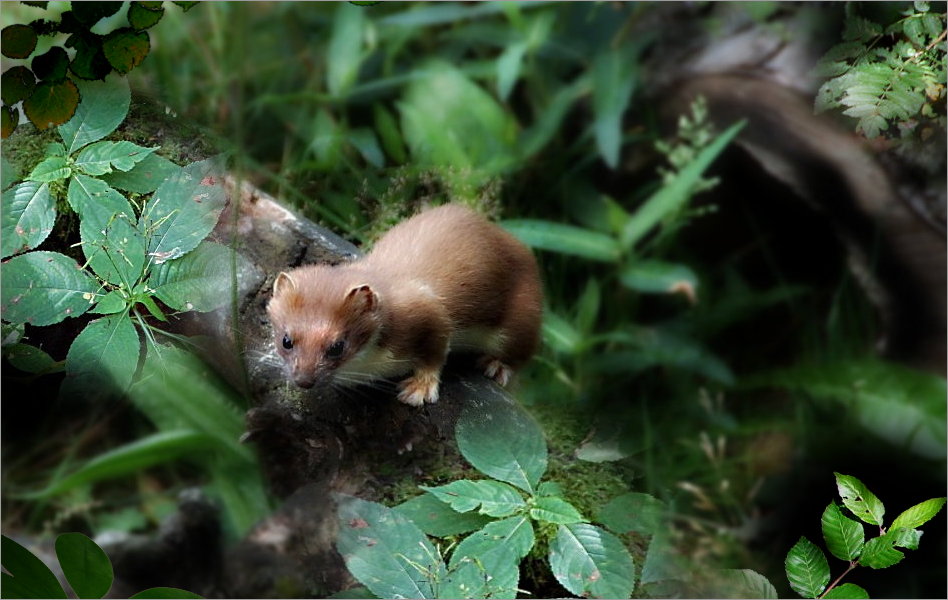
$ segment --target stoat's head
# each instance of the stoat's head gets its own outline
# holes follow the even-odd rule
[[[380,324],[379,297],[368,284],[347,285],[333,267],[304,267],[289,273],[281,272],[274,282],[272,298],[267,307],[273,330],[276,349],[286,363],[288,373],[297,385],[308,389],[318,383],[330,382],[335,372],[375,338]]]

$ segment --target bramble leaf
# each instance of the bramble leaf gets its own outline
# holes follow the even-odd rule
[[[2,193],[0,216],[2,224],[0,228],[0,245],[2,249],[0,258],[5,258],[21,251],[34,248],[43,242],[51,232],[56,219],[55,201],[49,191],[48,183],[24,182]]]
[[[459,513],[433,495],[426,493],[411,499],[392,508],[409,519],[429,535],[441,537],[465,533],[479,529],[492,520],[488,516],[473,512]]]
[[[0,296],[2,300],[2,319],[12,323],[29,323],[37,326],[50,325],[61,321],[68,317],[75,317],[89,309],[98,287],[96,280],[72,259],[56,252],[35,251],[11,258],[0,270]]]
[[[494,517],[505,517],[510,515],[525,506],[523,499],[515,489],[505,483],[489,480],[458,480],[438,487],[419,486],[424,490],[432,494],[443,502],[447,503],[456,511],[462,513],[479,508],[479,513]]]
[[[59,132],[66,146],[67,153],[71,155],[84,146],[101,139],[116,129],[126,117],[130,103],[130,90],[126,78],[114,75],[103,81],[80,81],[78,89],[82,96],[82,100],[71,119],[59,128]]]
[[[528,553],[535,543],[533,527],[526,516],[520,515],[489,523],[460,542],[452,553],[449,565],[452,571],[447,583],[439,592],[439,597],[470,597],[515,598],[519,579],[518,563]],[[475,582],[487,587],[486,593],[479,593]],[[460,587],[462,583],[467,584],[467,593],[454,593],[466,591]]]
[[[617,537],[596,526],[585,523],[576,523],[567,525],[560,525],[556,536],[550,545],[549,563],[556,579],[569,591],[582,597],[607,598],[629,598],[635,585],[636,575],[633,559],[624,545]]]
[[[573,505],[559,497],[555,496],[537,497],[534,507],[530,508],[530,515],[533,519],[545,521],[558,524],[567,524],[585,522],[587,521]]]

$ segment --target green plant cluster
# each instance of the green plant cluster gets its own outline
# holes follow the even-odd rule
[[[103,35],[92,31],[100,21],[114,17],[126,4],[117,1],[73,2],[70,10],[62,13],[57,21],[38,19],[26,24],[11,24],[0,31],[0,48],[6,58],[26,60],[36,51],[39,38],[67,34],[64,46],[54,45],[43,53],[33,57],[29,65],[10,66],[2,75],[2,138],[8,137],[18,125],[16,105],[21,103],[25,115],[36,128],[42,130],[63,124],[71,119],[80,102],[81,90],[70,76],[83,80],[101,80],[114,71],[124,75],[143,62],[150,49],[149,28],[160,22],[165,10],[162,1],[138,1],[129,3],[125,15],[127,23]],[[28,6],[47,9],[48,2],[22,2]],[[187,11],[198,2],[173,2]],[[65,47],[74,50],[71,58]]]
[[[843,114],[857,119],[856,130],[871,139],[887,132],[896,124],[901,136],[889,133],[887,137],[902,137],[910,134],[924,121],[936,122],[943,132],[945,126],[946,68],[948,53],[946,13],[933,11],[928,1],[918,0],[901,12],[902,18],[885,27],[853,12],[854,3],[848,3],[842,42],[832,47],[820,60],[815,70],[816,76],[829,78],[819,89],[815,102],[816,112],[844,107]]]
[[[843,505],[858,521],[851,519],[834,501],[828,505],[821,518],[823,536],[827,547],[833,556],[848,563],[847,568],[830,583],[831,573],[825,554],[814,544],[803,536],[788,552],[785,563],[787,577],[793,590],[804,598],[870,598],[868,592],[856,584],[840,583],[842,579],[858,566],[880,569],[892,566],[900,562],[906,555],[898,548],[914,550],[918,548],[922,533],[918,528],[936,516],[946,502],[946,497],[932,498],[907,509],[897,516],[888,527],[884,527],[885,505],[859,480],[852,476],[835,473],[836,484]],[[878,535],[867,540],[865,534],[865,525],[878,526]]]
[[[594,524],[567,501],[558,482],[542,480],[547,467],[547,449],[541,430],[529,416],[502,398],[463,410],[455,433],[460,452],[486,479],[460,479],[441,486],[420,486],[426,492],[393,508],[347,496],[338,496],[340,529],[337,546],[352,574],[377,597],[516,598],[520,581],[519,562],[538,547],[547,549],[547,565],[557,581],[574,595],[599,598],[629,598],[636,585],[638,572],[628,548],[618,535],[632,531],[654,533],[665,509],[662,503],[648,494],[626,494],[605,505],[597,520],[613,531]],[[468,534],[451,548],[447,561],[425,535],[444,538]]]
[[[153,153],[157,148],[144,148],[127,141],[101,141],[124,121],[131,98],[126,80],[117,78],[105,81],[82,83],[83,100],[72,119],[58,129],[62,142],[50,143],[45,156],[18,185],[11,185],[17,177],[6,177],[2,201],[3,266],[0,305],[3,321],[11,325],[15,335],[5,336],[4,352],[14,365],[28,372],[43,373],[58,368],[51,357],[38,348],[20,343],[24,325],[48,326],[89,313],[103,316],[88,323],[71,345],[63,366],[67,376],[62,390],[72,393],[103,395],[127,389],[139,367],[141,332],[152,351],[159,351],[153,327],[142,311],[161,322],[168,320],[156,299],[175,311],[208,311],[220,306],[230,280],[231,250],[204,239],[215,226],[226,199],[218,168],[212,159],[181,168]],[[66,202],[60,205],[77,215],[83,265],[63,253],[34,249],[46,240],[57,223],[57,192],[64,190]],[[135,193],[135,206],[119,190]]]
[[[56,555],[63,573],[70,586],[75,597],[83,599],[102,599],[112,587],[114,576],[111,561],[103,550],[91,539],[80,533],[65,533],[57,536],[55,543]],[[3,558],[2,589],[2,598],[38,598],[63,599],[74,596],[68,596],[54,573],[37,557],[14,540],[4,535],[0,552]],[[131,599],[142,599],[201,598],[201,596],[177,588],[155,587],[130,595]]]

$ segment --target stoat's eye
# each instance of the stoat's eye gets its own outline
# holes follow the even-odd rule
[[[291,338],[290,338],[288,334],[284,334],[282,341],[282,344],[283,348],[289,350],[293,348],[293,342]]]
[[[345,341],[340,339],[332,343],[327,349],[325,353],[326,357],[332,359],[336,359],[342,356],[345,349]]]

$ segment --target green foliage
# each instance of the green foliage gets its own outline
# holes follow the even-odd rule
[[[156,348],[151,326],[142,318],[141,309],[162,321],[166,318],[153,299],[159,299],[175,310],[214,310],[225,297],[218,292],[230,285],[230,250],[203,240],[213,228],[226,200],[214,161],[206,161],[171,170],[159,165],[158,171],[169,175],[137,213],[127,198],[100,177],[113,173],[124,173],[126,185],[139,189],[153,188],[154,162],[144,174],[138,171],[157,148],[145,148],[126,141],[102,141],[125,120],[130,98],[127,81],[114,78],[100,82],[82,83],[83,101],[72,119],[58,129],[62,142],[49,144],[46,157],[31,170],[26,180],[3,193],[3,258],[17,254],[2,266],[2,317],[6,322],[51,325],[89,311],[106,316],[89,323],[73,342],[65,360],[65,392],[95,395],[128,389],[138,368],[141,333],[154,352]],[[84,266],[61,253],[41,251],[19,253],[36,247],[48,237],[57,217],[51,186],[65,187],[68,204],[78,217]]]
[[[901,13],[903,17],[885,27],[856,14],[852,3],[848,4],[842,43],[832,47],[822,58],[814,71],[818,76],[830,78],[819,88],[815,103],[816,112],[845,107],[843,114],[857,119],[856,130],[871,139],[888,131],[895,123],[903,136],[915,130],[922,121],[934,121],[945,127],[944,107],[946,71],[945,14],[931,11],[930,2],[915,2]]]
[[[555,481],[539,482],[547,469],[547,452],[543,436],[535,422],[502,395],[482,399],[462,412],[455,432],[460,450],[468,461],[486,475],[499,479],[457,480],[441,486],[421,486],[426,493],[391,509],[378,504],[347,497],[340,498],[338,514],[342,532],[336,545],[354,577],[379,597],[410,597],[516,598],[520,579],[519,562],[536,547],[549,549],[548,562],[552,575],[572,593],[592,597],[629,598],[635,586],[636,572],[633,558],[622,539],[589,521],[563,496]],[[603,521],[618,533],[634,530],[651,532],[663,506],[657,499],[643,494],[614,500]],[[425,535],[452,536],[473,531],[455,546],[446,562]]]
[[[54,46],[43,54],[34,57],[29,65],[14,65],[3,73],[4,139],[12,133],[18,123],[12,117],[7,122],[7,116],[21,101],[26,116],[34,126],[41,130],[66,123],[80,107],[81,88],[76,81],[103,80],[113,71],[124,75],[143,62],[150,49],[149,28],[158,23],[165,12],[161,2],[130,2],[126,12],[127,27],[118,27],[105,34],[98,25],[104,18],[114,25],[118,24],[115,16],[124,5],[114,2],[83,2],[72,5],[72,10],[61,13],[59,22],[41,18],[27,24],[13,24],[0,31],[2,53],[6,58],[26,60],[35,52],[39,38],[68,34],[63,46],[76,50],[71,60],[62,46]],[[187,11],[195,2],[173,2]],[[40,8],[47,9],[45,2]],[[23,3],[33,6],[37,3]]]
[[[828,549],[833,556],[848,563],[847,569],[830,584],[830,567],[825,555],[818,547],[803,536],[788,552],[785,562],[786,573],[792,589],[802,597],[811,598],[868,598],[868,592],[852,583],[840,584],[842,578],[859,565],[879,570],[896,564],[904,558],[904,554],[896,548],[917,549],[921,532],[917,528],[935,517],[947,501],[944,497],[929,499],[902,512],[887,529],[883,526],[884,504],[856,477],[835,473],[836,483],[843,505],[861,522],[878,527],[879,535],[866,541],[863,524],[846,516],[835,502],[831,503],[824,512],[821,521],[823,535]]]
[[[56,538],[55,545],[56,556],[63,573],[76,597],[84,599],[89,598],[95,599],[104,597],[110,591],[114,577],[112,564],[105,552],[91,539],[80,533],[63,533]],[[42,561],[25,548],[7,536],[2,536],[2,548],[3,566],[6,571],[0,575],[2,579],[3,598],[67,598],[66,593],[53,573]],[[181,589],[157,587],[148,589],[131,596],[131,598],[202,598],[197,595]]]

